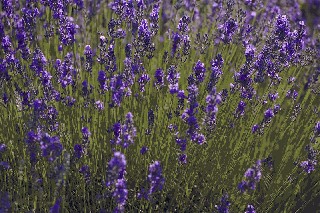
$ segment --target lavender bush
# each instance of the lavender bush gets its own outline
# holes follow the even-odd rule
[[[114,0],[110,1],[90,0],[0,0],[0,212],[231,212],[315,212],[320,209],[319,198],[318,172],[320,125],[319,99],[320,89],[318,79],[320,72],[320,3],[316,0],[255,1],[185,0]]]

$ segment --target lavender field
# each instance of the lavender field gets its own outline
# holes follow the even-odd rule
[[[292,0],[120,0],[108,1],[90,0],[0,0],[0,212],[192,212],[247,213],[274,212],[320,212],[320,192],[318,159],[320,132],[320,81],[320,0]]]

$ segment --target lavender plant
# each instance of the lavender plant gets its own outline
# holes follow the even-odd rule
[[[320,4],[317,0],[265,1],[175,0],[171,1],[153,0],[114,0],[110,1],[56,0],[0,0],[0,212],[239,212],[315,212],[320,209],[319,200],[318,172],[320,125],[319,117],[320,31]]]

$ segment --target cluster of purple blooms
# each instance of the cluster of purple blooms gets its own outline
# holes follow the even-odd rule
[[[0,144],[0,166],[0,170],[4,169],[5,170],[9,169],[10,167],[9,163],[5,161],[1,161],[2,160],[2,156],[5,151],[7,150],[7,146],[4,144]]]
[[[149,188],[147,188],[143,187],[137,196],[139,199],[143,198],[148,200],[152,200],[152,198],[151,196],[158,191],[161,191],[163,188],[165,181],[165,179],[162,174],[162,169],[159,161],[156,161],[150,165],[149,168],[149,172],[148,177],[147,179],[149,184]]]
[[[126,116],[126,120],[125,120],[124,124],[119,123],[121,122],[116,122],[113,126],[114,137],[115,138],[110,140],[110,143],[114,145],[120,145],[126,148],[130,145],[134,143],[134,137],[136,137],[137,133],[136,127],[134,127],[133,120],[133,116],[131,112],[128,112]]]
[[[199,113],[200,91],[206,79],[207,69],[202,57],[198,57],[198,52],[203,55],[211,39],[215,44],[229,46],[241,43],[244,51],[245,61],[233,75],[234,82],[230,84],[232,94],[238,89],[241,99],[237,104],[234,114],[236,118],[245,115],[250,101],[255,97],[254,83],[263,83],[270,77],[271,86],[278,85],[281,81],[280,73],[287,68],[308,62],[303,53],[313,47],[318,58],[320,54],[319,42],[307,37],[307,28],[297,2],[286,11],[277,5],[275,0],[270,1],[265,5],[259,1],[245,0],[243,9],[239,10],[234,18],[234,1],[203,1],[209,9],[207,16],[209,32],[212,26],[216,26],[216,31],[213,35],[197,33],[196,49],[197,60],[188,79],[187,96],[179,83],[181,66],[174,61],[185,63],[189,57],[193,35],[189,32],[200,31],[203,22],[202,8],[193,1],[178,1],[175,6],[176,10],[184,6],[183,16],[175,20],[169,1],[137,0],[119,0],[109,1],[108,7],[113,11],[111,21],[102,20],[106,30],[105,37],[99,32],[98,50],[86,42],[82,53],[73,52],[81,30],[86,30],[87,24],[99,8],[102,1],[86,3],[82,0],[32,0],[22,1],[2,0],[0,19],[0,86],[4,107],[8,108],[10,102],[16,101],[22,112],[30,111],[29,121],[25,123],[26,134],[25,143],[30,159],[33,185],[42,185],[42,174],[36,172],[36,165],[44,158],[50,167],[48,175],[56,180],[55,202],[49,212],[59,212],[62,204],[62,198],[57,192],[64,183],[64,177],[69,167],[67,146],[62,145],[60,127],[58,120],[61,105],[75,108],[82,99],[75,96],[80,77],[86,76],[80,83],[86,109],[92,104],[101,113],[104,108],[106,92],[110,92],[109,107],[121,107],[125,97],[130,96],[136,82],[140,93],[145,93],[149,81],[159,92],[168,85],[169,92],[179,102],[175,112],[187,125],[186,135],[180,136],[176,125],[172,124],[169,127],[181,152],[178,159],[181,164],[187,164],[187,141],[190,140],[201,145],[206,143],[206,135],[201,131],[203,127],[211,134],[217,123],[218,106],[228,97],[228,90],[217,91],[219,80],[223,73],[224,59],[231,64],[229,57],[223,58],[219,53],[211,62],[211,71],[206,87],[205,106],[201,106],[204,113],[201,126],[198,121]],[[108,165],[106,185],[117,203],[114,212],[124,212],[128,196],[127,182],[125,177],[127,164],[125,156],[113,148],[113,156]],[[113,145],[121,145],[124,149],[133,144],[138,132],[133,121],[133,114],[128,112],[124,122],[118,121],[112,127],[114,137],[109,141]],[[165,181],[159,160],[149,166],[147,182],[137,197],[152,200],[155,193],[163,189]],[[164,38],[161,34],[158,43],[156,34],[166,32],[171,44],[168,50],[164,45],[164,67],[156,69],[152,77],[143,62],[150,62],[156,52],[156,45],[164,43]],[[238,189],[243,192],[256,189],[256,185],[261,179],[261,163],[271,163],[266,160],[259,161],[245,172],[245,179],[238,185]],[[91,157],[89,148],[91,132],[85,125],[81,130],[82,142],[73,146],[73,162],[78,163],[86,157]],[[311,146],[320,135],[320,122],[316,122],[311,144],[306,147],[309,158],[298,165],[307,173],[314,171],[317,164],[317,150]],[[279,96],[277,92],[270,92],[267,97],[275,106],[265,110],[263,120],[252,127],[252,132],[263,132],[264,128],[280,110],[280,105],[275,103]],[[6,158],[8,145],[0,143],[0,171],[11,168]],[[318,25],[320,4],[318,0],[307,0],[307,6],[313,15],[317,15],[313,22]],[[51,44],[56,45],[58,58],[50,58],[42,48],[41,39]],[[9,212],[11,207],[8,193],[0,192],[0,212]],[[215,206],[219,212],[227,213],[231,204],[228,195],[224,192],[220,204]],[[82,164],[77,169],[88,184],[91,180],[90,165]],[[151,135],[151,130],[154,126],[154,111],[149,109],[147,135]],[[299,93],[292,87],[285,96],[297,101]],[[308,81],[306,88],[317,81],[320,68],[317,64],[317,71]],[[168,29],[167,19],[179,22],[173,29]],[[97,81],[100,100],[94,98],[95,90],[93,81]],[[37,31],[39,22],[43,22],[44,38]],[[253,205],[247,205],[245,213],[254,213],[255,209]],[[125,57],[122,64],[118,63],[122,56],[118,49],[124,49]],[[143,155],[150,149],[144,145],[139,152]],[[8,94],[10,84],[16,94]],[[86,17],[71,17],[81,13]],[[266,22],[258,26],[251,26],[255,23]],[[55,87],[62,87],[61,94]],[[289,84],[294,81],[294,77],[290,77]],[[64,163],[60,165],[60,158],[64,159]],[[58,42],[52,42],[55,35]],[[21,77],[22,82],[14,82]],[[160,17],[164,23],[159,23]],[[125,42],[125,48],[120,47]],[[185,109],[185,99],[188,105]]]
[[[112,196],[116,199],[117,205],[116,210],[115,208],[114,212],[124,212],[124,209],[126,202],[128,194],[128,191],[126,187],[126,178],[125,180],[126,168],[127,162],[124,155],[122,153],[118,152],[114,152],[114,154],[113,158],[109,161],[108,166],[108,168],[106,186],[112,190]]]
[[[256,188],[256,184],[260,181],[262,177],[261,168],[261,162],[259,159],[254,166],[250,168],[248,168],[244,175],[246,179],[246,180],[243,181],[239,183],[238,188],[242,193],[246,191],[253,190],[257,189]]]
[[[313,145],[317,143],[316,140],[316,138],[320,136],[320,122],[318,121],[315,126],[313,135],[310,140],[311,143],[309,144],[305,147],[308,153],[308,155],[307,160],[303,161],[300,162],[299,166],[308,174],[314,171],[316,166],[318,162],[316,158],[318,154],[319,151],[314,148]]]

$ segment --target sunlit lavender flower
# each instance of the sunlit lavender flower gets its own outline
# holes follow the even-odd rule
[[[124,206],[126,202],[128,194],[128,191],[126,187],[126,180],[124,179],[118,179],[115,185],[115,190],[113,192],[113,197],[115,198],[118,205],[117,208],[123,209],[121,207],[125,208],[124,207]]]
[[[75,41],[75,37],[76,31],[79,27],[78,25],[74,24],[74,20],[73,17],[64,17],[60,19],[59,22],[60,23],[58,31],[59,35],[59,39],[63,45],[70,45],[74,43]]]
[[[254,206],[249,204],[246,209],[245,213],[256,213]]]
[[[101,101],[99,100],[95,102],[95,107],[100,111],[104,110],[104,103]]]
[[[126,116],[126,119],[124,125],[122,127],[123,140],[123,144],[124,148],[127,148],[129,145],[134,143],[134,142],[133,138],[136,137],[136,129],[133,124],[133,116],[131,112],[128,112]]]
[[[199,59],[193,69],[193,71],[195,75],[197,84],[198,84],[204,81],[205,77],[206,67],[205,69],[204,63],[202,63]]]
[[[178,137],[177,136],[175,140],[176,142],[180,147],[180,149],[182,152],[186,150],[187,142],[187,140],[183,138]]]
[[[249,63],[253,61],[255,52],[255,47],[252,45],[247,45],[246,48],[245,52],[246,62]]]
[[[245,112],[246,103],[245,102],[241,100],[238,105],[236,111],[236,115],[241,114],[239,115],[243,116]]]
[[[274,105],[273,111],[275,115],[276,114],[281,110],[280,105],[281,104],[278,104]]]
[[[179,21],[179,23],[177,29],[183,34],[188,33],[190,29],[189,28],[188,26],[191,22],[190,18],[187,16],[183,16]]]
[[[146,74],[142,74],[138,81],[141,93],[142,92],[146,91],[145,90],[145,86],[150,80],[150,79],[149,75],[145,73]]]
[[[273,116],[274,118],[274,113],[272,109],[271,108],[267,110],[266,110],[264,114],[264,117],[266,121],[270,120]]]
[[[305,160],[307,161],[302,161],[299,166],[307,173],[309,174],[310,173],[315,170],[315,166],[317,165],[317,161],[315,160]]]
[[[119,152],[115,152],[112,159],[109,161],[108,166],[107,178],[106,185],[108,187],[115,185],[118,179],[123,179],[126,172],[126,165],[127,163],[124,154],[123,154]]]
[[[85,66],[85,70],[90,73],[92,73],[93,58],[91,57],[93,57],[93,53],[90,45],[86,45],[85,47],[84,54],[86,58]]]
[[[218,105],[221,104],[221,97],[220,95],[216,93],[216,87],[213,87],[211,91],[209,93],[206,98],[206,101],[207,105],[205,109],[205,113],[206,113],[202,124],[206,126],[208,131],[210,131],[215,127],[216,123],[216,117],[218,110]]]
[[[155,81],[154,79],[154,86],[158,89],[162,88],[164,85],[164,73],[162,69],[158,68],[155,72],[154,77]]]
[[[274,101],[278,98],[278,93],[270,93],[268,94],[269,100],[273,102]]]
[[[110,88],[112,92],[112,104],[111,102],[110,106],[115,106],[113,105],[120,106],[122,101],[124,97],[126,92],[125,91],[125,85],[123,81],[123,76],[121,75],[115,75],[111,78],[110,83]]]
[[[12,44],[10,40],[9,36],[6,36],[2,38],[1,45],[5,53],[8,53],[12,51]]]
[[[171,65],[168,70],[167,79],[167,80],[169,83],[169,90],[171,94],[174,94],[178,92],[179,88],[178,82],[180,77],[180,73],[176,71],[176,67],[173,65]]]
[[[173,31],[172,36],[172,45],[171,56],[174,57],[177,50],[180,46],[180,43],[182,39],[179,33],[174,33]]]
[[[250,168],[248,168],[244,175],[244,176],[246,179],[246,180],[239,183],[238,188],[241,192],[245,192],[247,190],[255,190],[256,186],[256,185],[260,180],[262,176],[261,169],[261,160],[258,160],[254,166]]]
[[[149,16],[150,18],[150,24],[152,35],[153,35],[157,34],[159,26],[158,27],[159,16],[160,4],[158,3],[159,4],[154,4],[153,8]]]
[[[275,25],[275,34],[280,41],[284,40],[289,34],[290,30],[290,25],[286,15],[278,15],[277,18]]]
[[[149,193],[148,194],[149,196],[156,192],[157,191],[161,191],[164,185],[165,180],[162,174],[162,169],[159,161],[155,161],[154,163],[149,166],[149,173],[148,178],[150,185]]]
[[[106,83],[107,77],[105,72],[101,70],[101,71],[98,72],[98,81],[100,85],[100,89],[103,91],[106,91],[107,89],[107,85]]]
[[[221,54],[218,54],[215,59],[214,58],[211,62],[211,72],[210,79],[207,86],[207,91],[212,91],[213,87],[216,86],[217,83],[219,79],[223,73],[222,71],[222,67],[224,63],[224,59],[223,61]]]
[[[90,138],[91,133],[87,127],[82,127],[81,131],[84,138],[87,139],[88,139],[89,136]]]
[[[298,93],[295,89],[292,94],[292,98],[295,100],[296,100],[298,96]]]
[[[113,126],[112,129],[114,133],[115,138],[110,140],[110,143],[114,145],[115,144],[119,145],[120,144],[122,140],[121,138],[122,130],[122,126],[120,122],[116,122]]]
[[[233,35],[235,34],[237,29],[238,29],[238,24],[233,18],[229,18],[224,24],[219,26],[218,29],[220,31],[221,35],[221,40],[225,43],[227,44],[231,42],[232,40]]]

